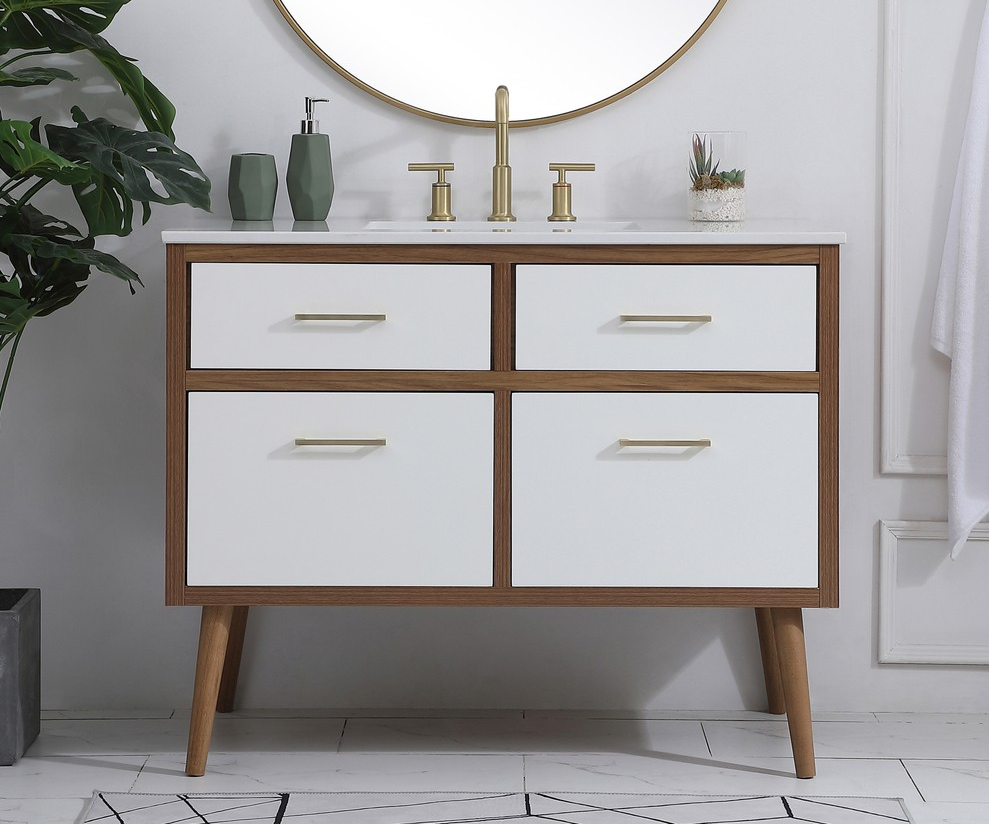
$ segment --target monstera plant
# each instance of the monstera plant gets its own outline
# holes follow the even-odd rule
[[[127,282],[133,293],[140,276],[117,258],[94,247],[100,236],[127,236],[133,231],[136,207],[140,206],[142,224],[148,221],[152,204],[188,204],[208,211],[210,183],[193,158],[175,145],[172,129],[175,107],[138,69],[133,58],[124,56],[101,35],[127,0],[0,0],[0,121],[0,228],[0,345],[1,409],[17,348],[28,322],[72,303],[85,288],[93,269]],[[132,104],[145,130],[98,117],[91,119],[79,106],[73,106],[62,123],[42,123],[42,117],[29,120],[8,119],[4,110],[18,89],[77,81],[64,65],[87,66],[112,78]],[[86,231],[76,227],[80,220],[50,215],[33,204],[37,195],[51,185],[70,188]],[[82,53],[83,57],[67,61],[49,56]],[[27,109],[27,100],[20,100],[18,110]]]

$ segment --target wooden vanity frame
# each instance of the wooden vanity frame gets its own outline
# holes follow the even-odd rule
[[[203,606],[186,774],[204,775],[214,713],[232,710],[249,606],[273,605],[652,606],[746,607],[755,609],[770,712],[787,714],[797,776],[813,777],[815,768],[801,608],[838,606],[837,476],[838,348],[838,245],[527,245],[523,244],[349,245],[168,243],[167,248],[166,604]],[[756,392],[817,393],[819,401],[819,579],[814,588],[759,588],[511,587],[511,404],[514,391],[565,392]],[[186,582],[186,393],[192,391],[465,391],[494,393],[494,460],[493,587],[425,587],[189,586]],[[518,264],[657,264],[812,265],[817,267],[817,370],[813,372],[514,371],[514,267]],[[190,368],[190,264],[199,263],[478,263],[492,266],[490,371],[337,370],[215,370]]]

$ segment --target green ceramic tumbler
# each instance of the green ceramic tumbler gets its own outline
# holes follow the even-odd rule
[[[233,220],[267,221],[272,219],[277,189],[277,176],[274,156],[269,154],[257,153],[232,154],[230,165],[228,184],[228,197]]]

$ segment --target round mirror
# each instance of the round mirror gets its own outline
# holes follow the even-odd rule
[[[362,3],[321,0],[273,0],[303,40],[331,67],[366,91],[405,110],[447,122],[477,126],[493,125],[495,88],[505,84],[511,93],[510,116],[513,127],[549,123],[595,110],[634,91],[661,73],[680,57],[708,27],[727,0],[610,0],[603,8],[600,0],[571,0],[567,3],[549,3],[536,0],[471,0],[427,5],[400,0],[378,0]]]

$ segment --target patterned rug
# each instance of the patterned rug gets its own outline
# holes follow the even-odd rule
[[[170,795],[97,792],[77,824],[270,824],[478,824],[482,822],[541,824],[533,819],[564,824],[727,824],[769,822],[808,822],[812,824],[888,824],[911,821],[898,798],[843,798],[788,796],[752,796],[736,797],[551,793],[332,793],[182,794]]]

